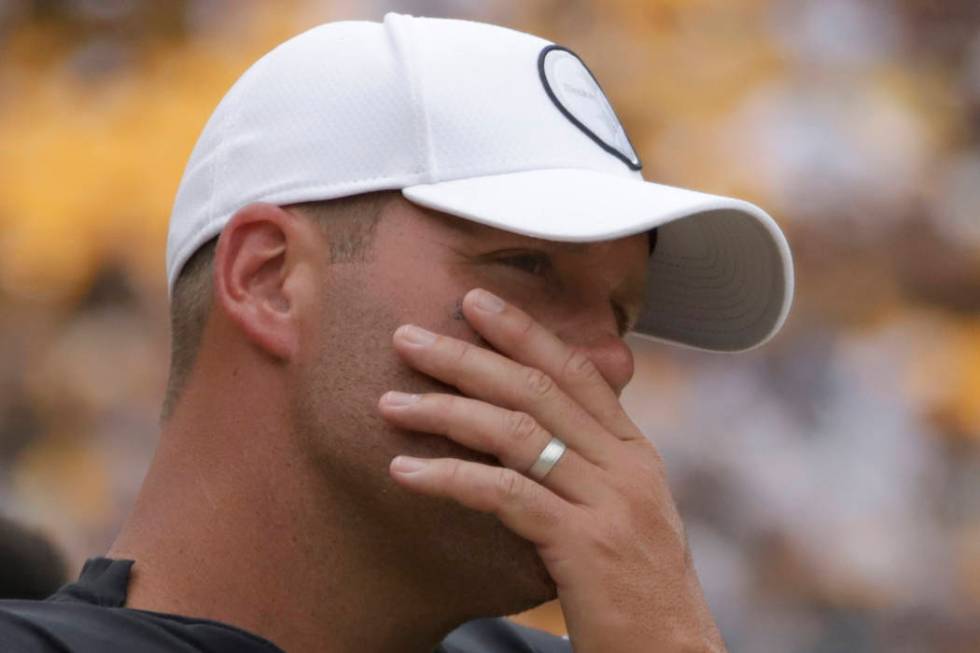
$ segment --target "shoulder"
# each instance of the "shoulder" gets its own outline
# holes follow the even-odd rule
[[[536,629],[526,627],[501,618],[471,620],[451,632],[443,642],[442,646],[444,653],[570,653],[572,649],[570,643],[567,639],[555,636]]]
[[[205,650],[217,652],[229,651],[273,653],[280,651],[267,642],[224,624],[128,609],[99,606],[71,600],[48,599],[44,601],[0,601],[0,651],[14,653],[103,653],[107,651],[139,651],[143,653],[194,653]]]

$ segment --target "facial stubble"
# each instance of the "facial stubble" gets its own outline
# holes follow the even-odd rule
[[[296,391],[303,396],[297,404],[297,427],[322,473],[324,489],[348,508],[344,527],[363,530],[356,536],[374,550],[369,553],[418,592],[419,598],[436,604],[441,601],[461,619],[517,613],[555,597],[556,589],[534,546],[505,527],[495,515],[476,512],[451,500],[420,495],[395,484],[388,474],[388,463],[398,453],[427,458],[453,457],[499,467],[496,457],[467,448],[443,436],[403,430],[387,424],[376,411],[379,397],[387,391],[462,393],[409,367],[396,354],[391,344],[392,333],[402,323],[392,312],[361,300],[366,293],[351,292],[344,304],[351,307],[342,320],[324,320],[324,337],[319,356]],[[463,319],[460,298],[444,310],[444,324],[426,326],[489,349],[489,345]]]

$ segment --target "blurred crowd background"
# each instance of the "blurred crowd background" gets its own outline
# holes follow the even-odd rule
[[[377,19],[386,11],[483,19],[539,34],[577,50],[605,86],[643,160],[646,179],[748,198],[769,210],[785,229],[796,258],[797,297],[785,331],[761,350],[737,355],[711,354],[637,341],[638,373],[626,396],[627,407],[664,454],[710,605],[733,652],[979,651],[980,647],[980,4],[975,0],[860,0],[300,1],[0,0],[0,512],[49,536],[76,575],[85,557],[105,552],[133,499],[153,450],[168,361],[167,296],[163,265],[167,217],[184,163],[212,107],[244,68],[276,43],[320,22],[351,17]],[[561,614],[553,604],[519,618],[561,632]]]

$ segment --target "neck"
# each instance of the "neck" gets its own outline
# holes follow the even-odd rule
[[[185,406],[170,418],[134,509],[108,555],[135,560],[126,606],[230,623],[267,639],[287,651],[407,651],[430,652],[463,618],[454,619],[453,605],[432,588],[424,589],[392,542],[374,536],[355,506],[332,498],[314,469],[297,454],[288,435],[270,424],[238,418],[233,423],[222,423],[212,397],[196,411]]]

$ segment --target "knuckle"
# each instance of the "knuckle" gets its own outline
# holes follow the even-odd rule
[[[508,468],[501,468],[497,473],[495,486],[498,496],[502,503],[509,504],[515,503],[520,496],[523,489],[523,477],[516,472]]]
[[[532,397],[540,398],[548,395],[552,392],[554,385],[553,379],[539,369],[528,367],[525,372],[525,384]]]
[[[596,378],[599,374],[598,368],[594,363],[585,353],[578,349],[572,349],[569,353],[562,367],[562,376],[570,379],[587,381]]]
[[[617,558],[622,554],[624,539],[621,529],[609,524],[605,524],[592,530],[592,544],[599,553],[605,557]]]
[[[624,456],[618,458],[614,464],[619,473],[608,475],[607,482],[623,497],[641,497],[645,500],[650,499],[647,495],[651,493],[658,494],[662,488],[667,487],[667,477],[666,469],[661,458],[650,448],[641,450],[635,449],[625,452]]]
[[[471,353],[471,345],[461,342],[456,342],[456,350],[454,353],[454,359],[456,366],[461,366]]]
[[[454,486],[458,486],[462,484],[464,480],[463,476],[464,474],[463,467],[460,460],[451,460],[447,462],[446,475],[449,485]]]
[[[521,442],[527,441],[538,429],[538,425],[535,419],[527,413],[517,411],[511,413],[511,434],[514,441]]]

